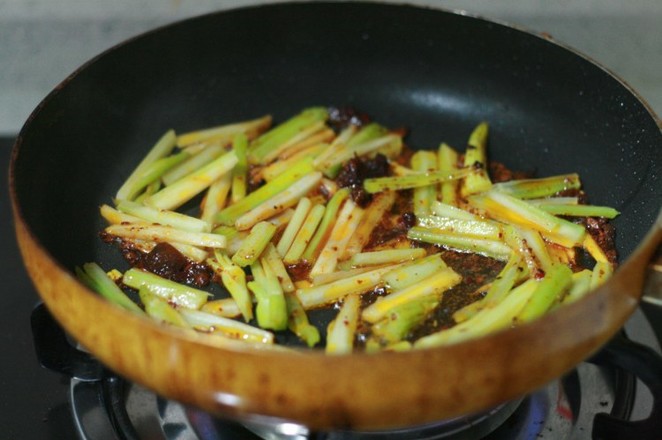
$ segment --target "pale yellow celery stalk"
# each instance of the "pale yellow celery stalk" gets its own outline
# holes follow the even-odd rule
[[[368,242],[373,231],[381,221],[385,213],[389,211],[395,202],[396,193],[392,191],[385,191],[374,196],[369,205],[365,208],[363,217],[357,229],[348,242],[341,259],[346,259],[362,251],[364,247]]]
[[[581,186],[581,182],[577,173],[568,174],[530,179],[519,179],[498,183],[493,185],[494,189],[508,194],[514,197],[522,199],[533,199],[551,196],[562,191],[572,189],[579,189]],[[546,203],[541,206],[548,204]]]
[[[270,114],[256,119],[240,122],[222,125],[215,127],[185,133],[177,136],[176,142],[178,147],[185,147],[202,142],[212,142],[228,145],[237,133],[245,133],[250,140],[271,126],[272,119]]]
[[[321,274],[311,277],[311,283],[307,286],[313,285],[318,286],[357,275],[376,269],[376,267],[366,266],[351,269],[343,270],[338,270],[334,272]]]
[[[151,293],[156,295],[179,307],[194,309],[199,309],[207,301],[210,294],[206,292],[159,276],[150,272],[135,268],[131,268],[125,272],[121,282],[127,286],[137,290],[144,288],[148,289]]]
[[[596,263],[592,271],[591,281],[590,286],[591,290],[598,288],[600,286],[610,278],[613,272],[613,268],[611,264],[607,262],[596,262]]]
[[[210,229],[207,223],[197,218],[173,211],[154,208],[130,201],[121,199],[117,205],[118,210],[127,214],[140,218],[144,222],[158,224],[192,232],[209,232]]]
[[[584,269],[581,271],[572,274],[572,282],[565,296],[561,300],[560,305],[566,305],[577,301],[587,294],[591,289],[592,271],[588,269]]]
[[[463,341],[480,337],[492,332],[512,326],[515,318],[536,290],[537,284],[535,280],[531,279],[509,292],[506,297],[493,308],[486,308],[477,313],[474,317],[455,326],[426,336],[414,342],[414,348],[427,348],[458,343]]]
[[[145,199],[144,204],[162,209],[174,209],[180,206],[210,186],[213,182],[232,169],[237,164],[237,158],[233,151],[223,155],[194,172],[166,187],[155,194]]]
[[[286,269],[282,260],[275,247],[272,243],[268,243],[261,257],[261,260],[263,267],[267,265],[271,268],[272,272],[276,275],[284,292],[289,293],[295,291],[295,287]]]
[[[292,244],[296,235],[299,231],[305,220],[312,206],[310,199],[306,197],[302,197],[298,203],[291,220],[287,225],[278,243],[276,248],[280,256],[284,257]]]
[[[104,231],[110,235],[128,239],[138,239],[150,241],[165,242],[176,242],[196,246],[216,248],[221,248],[225,247],[227,242],[225,237],[221,235],[211,233],[183,231],[169,226],[163,226],[144,223],[136,223],[132,224],[116,224],[108,226]]]
[[[306,313],[295,294],[290,292],[285,292],[285,297],[288,313],[288,328],[307,344],[311,348],[317,344],[320,340],[320,335],[318,330],[315,326],[310,324]]]
[[[187,310],[183,309],[180,312],[185,321],[191,326],[195,328],[214,332],[218,331],[228,337],[242,341],[269,344],[273,344],[274,340],[274,335],[270,332],[241,322],[233,319],[223,317],[219,315],[196,310]]]
[[[437,184],[448,181],[460,179],[477,172],[472,168],[464,168],[451,173],[443,172],[439,171],[422,173],[408,174],[400,176],[395,176],[371,178],[364,179],[363,188],[369,193],[375,193],[387,190],[400,190],[420,187]]]
[[[292,244],[283,258],[283,262],[286,264],[294,264],[300,260],[310,241],[325,213],[325,205],[314,205],[311,209],[301,227],[293,240]]]
[[[443,142],[438,149],[438,167],[439,171],[451,173],[457,171],[458,153],[453,148]],[[440,201],[448,205],[458,206],[458,193],[459,181],[448,181],[440,183]]]
[[[439,231],[435,229],[413,226],[407,233],[407,239],[439,245],[451,249],[476,253],[499,260],[506,261],[512,252],[511,248],[499,240],[482,238],[471,235],[463,234],[451,234]]]
[[[326,354],[347,354],[353,351],[354,342],[359,316],[360,297],[354,293],[345,297],[337,316],[329,325],[327,329],[327,342],[325,350]]]
[[[232,262],[242,267],[250,265],[257,261],[260,256],[271,240],[277,229],[275,226],[267,222],[259,222],[251,229],[248,235],[243,241],[239,249],[232,257]]]
[[[244,214],[235,221],[235,227],[240,230],[248,229],[257,223],[267,219],[297,204],[298,200],[304,196],[318,185],[322,177],[322,173],[318,172],[312,172],[305,175],[295,182],[288,188],[272,197],[251,210]]]
[[[474,129],[469,138],[464,160],[464,168],[473,168],[476,172],[466,176],[460,185],[460,191],[463,197],[488,190],[492,185],[487,172],[487,141],[489,128],[487,122],[482,122]]]
[[[149,289],[143,287],[139,289],[139,296],[144,307],[146,314],[155,320],[185,329],[191,329],[192,327],[183,317],[181,313],[169,304],[169,302],[158,296],[152,293]]]
[[[245,197],[247,192],[247,184],[248,164],[247,159],[248,139],[246,135],[241,133],[234,137],[233,142],[233,150],[237,158],[237,163],[232,172],[232,176],[231,199],[232,203],[236,203]]]
[[[311,159],[316,157],[324,148],[324,144],[318,144],[300,151],[286,159],[280,159],[273,162],[267,166],[260,169],[257,175],[268,182],[270,182],[290,168],[299,161],[303,159],[309,158]]]
[[[226,151],[224,147],[220,145],[210,145],[210,146],[193,155],[164,173],[161,179],[166,186],[170,185],[180,179],[188,175],[222,155]]]
[[[323,273],[333,272],[335,270],[339,256],[343,254],[346,245],[349,240],[355,231],[363,215],[363,210],[350,199],[348,199],[343,206],[339,214],[328,240],[322,249],[315,263],[310,272],[310,276],[314,276]]]
[[[354,125],[350,125],[342,131],[314,160],[313,163],[316,169],[322,170],[320,165],[325,161],[331,156],[340,148],[344,148],[344,145],[348,142],[350,138],[354,136],[359,129]]]
[[[202,208],[201,219],[211,227],[213,226],[215,215],[223,209],[227,202],[232,182],[231,173],[226,173],[211,184],[206,194],[202,204]]]
[[[591,235],[587,233],[583,243],[583,247],[591,256],[597,262],[601,262],[605,263],[608,262],[608,258],[602,249]]]
[[[537,285],[534,293],[523,308],[517,315],[518,322],[528,322],[538,318],[544,314],[551,308],[554,303],[558,301],[564,296],[572,281],[572,272],[567,266],[561,265],[556,265],[547,271],[544,277],[537,282]]]
[[[216,300],[209,301],[202,306],[199,310],[209,313],[211,313],[228,318],[236,318],[242,315],[241,311],[237,303],[234,299],[230,297],[231,298],[224,298]]]
[[[374,323],[384,318],[393,308],[407,303],[412,300],[428,296],[440,296],[447,290],[455,286],[462,280],[461,276],[451,269],[447,267],[415,284],[398,291],[393,292],[386,296],[380,298],[374,303],[363,310],[362,317],[367,322]]]
[[[416,187],[413,191],[413,198],[414,212],[417,217],[430,214],[430,206],[432,202],[437,200],[437,185],[432,184],[426,186]],[[425,173],[433,172],[437,170],[437,157],[435,153],[431,151],[416,151],[411,158],[411,164],[414,171]]]
[[[306,249],[302,255],[303,259],[312,264],[317,257],[328,237],[335,223],[338,212],[343,202],[349,197],[350,191],[348,188],[342,188],[336,192],[326,205],[322,218],[316,231],[310,240]],[[288,257],[285,261],[289,261]]]
[[[386,286],[393,291],[401,290],[414,284],[448,267],[439,254],[432,254],[432,255],[410,262],[403,264],[387,273],[383,276]]]
[[[441,217],[433,215],[426,215],[424,216],[417,216],[417,225],[426,228],[434,229],[438,232],[450,234],[468,235],[478,237],[495,240],[500,240],[502,235],[502,229],[496,222],[481,220],[469,220],[445,217]]]
[[[335,281],[327,284],[297,289],[296,294],[305,309],[309,309],[322,306],[336,301],[352,293],[361,293],[369,291],[383,283],[382,276],[400,265],[396,265],[379,268],[353,276]]]
[[[367,252],[355,254],[349,259],[351,267],[369,266],[398,263],[418,259],[423,257],[426,255],[426,251],[421,248],[413,248],[409,249],[392,249],[379,251]]]
[[[480,217],[463,209],[438,201],[431,204],[431,211],[435,216],[445,217],[463,220],[481,220]]]
[[[168,130],[155,144],[130,175],[118,191],[115,197],[116,199],[123,200],[130,199],[129,195],[133,192],[137,192],[135,185],[148,166],[156,161],[169,155],[176,145],[176,136],[174,130]]]
[[[145,221],[135,216],[131,215],[121,212],[114,208],[106,204],[102,204],[100,208],[100,213],[103,218],[110,224],[133,223],[140,223]]]
[[[245,272],[239,266],[234,264],[227,255],[217,249],[214,253],[214,258],[207,259],[207,263],[221,280],[223,284],[234,300],[246,322],[250,321],[253,317],[252,302],[251,296],[247,289]]]

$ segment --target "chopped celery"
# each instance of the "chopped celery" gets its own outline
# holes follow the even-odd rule
[[[365,208],[363,217],[355,232],[349,240],[341,259],[345,259],[362,251],[364,246],[367,244],[373,231],[382,220],[384,216],[392,207],[395,201],[396,195],[394,191],[385,191],[374,196],[369,205]]]
[[[250,163],[255,164],[261,164],[265,163],[265,157],[281,145],[301,131],[313,124],[319,121],[325,121],[328,117],[328,112],[325,108],[319,107],[314,107],[303,110],[302,112],[268,131],[257,138],[250,144],[248,158]]]
[[[272,333],[241,322],[214,314],[196,310],[188,310],[182,309],[180,312],[184,320],[192,327],[202,329],[209,331],[219,331],[226,336],[244,341],[251,342],[270,344],[274,343],[274,336]]]
[[[458,153],[453,148],[443,142],[438,149],[438,169],[443,172],[452,173],[458,169]],[[453,206],[457,206],[458,202],[458,191],[459,181],[453,179],[452,181],[442,182],[440,186],[440,192],[441,202]]]
[[[169,226],[152,225],[145,223],[138,223],[136,224],[117,224],[108,226],[104,231],[110,235],[123,238],[138,239],[161,242],[176,242],[198,246],[216,248],[224,248],[228,242],[224,236],[212,233],[182,231]]]
[[[233,150],[238,159],[235,167],[232,172],[232,180],[231,199],[234,204],[245,197],[247,192],[247,184],[246,182],[248,170],[247,154],[248,144],[248,139],[246,135],[241,133],[234,137],[233,142]]]
[[[538,281],[535,291],[524,307],[517,316],[518,322],[527,322],[542,316],[553,304],[561,299],[572,282],[572,272],[567,266],[561,265],[556,265],[548,271],[542,279]]]
[[[209,232],[208,224],[197,218],[173,211],[157,209],[134,202],[126,200],[120,200],[117,206],[118,210],[130,215],[138,217],[148,222],[169,226],[191,232]]]
[[[251,230],[249,234],[242,243],[238,251],[232,256],[232,262],[242,267],[250,265],[258,259],[277,230],[277,227],[267,222],[258,222]]]
[[[487,173],[487,158],[486,147],[489,128],[487,123],[482,122],[474,129],[469,138],[464,160],[464,167],[473,169],[476,171],[466,176],[460,185],[461,195],[466,196],[488,190],[492,184]]]
[[[437,189],[435,184],[424,186],[414,188],[413,197],[414,212],[417,217],[430,214],[430,207],[433,201],[437,201]],[[431,151],[417,151],[412,155],[411,162],[414,171],[425,173],[433,172],[437,170],[437,157],[435,153]]]
[[[559,204],[546,203],[537,205],[539,208],[548,213],[556,215],[586,217],[600,217],[612,219],[618,216],[619,212],[613,208],[605,206],[587,205],[573,205]]]
[[[384,281],[387,287],[394,291],[401,290],[418,282],[448,267],[439,254],[432,254],[432,255],[410,262],[404,264],[390,271],[383,276]]]
[[[218,212],[222,210],[225,207],[231,187],[232,181],[230,173],[226,173],[210,185],[206,195],[203,200],[202,208],[202,212],[200,216],[201,220],[205,221],[211,228],[214,223],[214,218]]]
[[[580,299],[588,293],[591,289],[592,271],[588,269],[582,269],[584,270],[572,274],[572,282],[565,296],[561,300],[561,304],[570,304]]]
[[[302,197],[299,201],[295,210],[293,217],[286,227],[276,247],[278,253],[281,257],[285,256],[306,218],[312,206],[310,199],[306,197]]]
[[[152,181],[159,177],[163,172],[151,179],[145,179],[145,175],[147,170],[152,164],[160,159],[164,158],[170,154],[174,148],[176,143],[176,136],[174,130],[168,130],[157,142],[150,150],[130,175],[118,191],[115,198],[121,200],[131,200],[137,195],[140,190],[146,186]],[[182,160],[186,158],[189,155],[183,155]]]
[[[237,157],[232,151],[221,156],[199,169],[148,197],[144,201],[145,204],[156,208],[167,209],[174,209],[180,206],[210,186],[213,182],[232,169],[237,164]]]
[[[76,267],[76,275],[86,286],[95,291],[111,302],[133,312],[141,314],[143,313],[142,309],[127,296],[122,290],[106,273],[97,263],[86,263],[80,268]]]
[[[262,266],[260,262],[256,261],[251,266],[251,270],[255,280],[247,283],[248,286],[255,295],[257,302],[255,313],[258,325],[262,328],[276,330],[285,330],[288,325],[288,318],[287,307],[283,291],[276,277],[268,266]]]
[[[451,172],[442,171],[419,173],[400,176],[371,178],[365,179],[363,185],[365,190],[369,193],[375,193],[386,190],[400,190],[427,186],[444,182],[463,178],[476,172],[473,168],[466,168]]]
[[[200,310],[208,313],[212,313],[217,315],[229,318],[236,318],[242,315],[242,313],[236,301],[231,297],[225,298],[214,300],[209,301],[202,306]]]
[[[216,215],[215,221],[223,225],[230,226],[234,224],[236,219],[265,201],[289,187],[296,181],[305,175],[313,171],[312,162],[312,158],[305,158],[298,162],[277,178],[254,191],[238,202],[224,209]]]
[[[410,260],[415,260],[423,257],[426,255],[426,251],[421,248],[412,248],[410,249],[391,249],[378,251],[366,252],[355,254],[350,258],[350,265],[353,267],[398,263]]]
[[[424,320],[439,304],[439,300],[434,297],[427,296],[413,300],[399,306],[393,308],[385,318],[377,322],[371,327],[372,333],[378,337],[385,343],[390,345],[401,341],[415,327],[421,324]]]
[[[241,133],[245,133],[250,139],[264,131],[271,125],[272,120],[271,116],[267,115],[256,119],[235,123],[227,124],[211,128],[189,132],[179,135],[176,140],[179,147],[184,147],[194,144],[204,142],[211,142],[223,144],[229,144],[236,134]]]
[[[493,185],[494,189],[508,194],[514,197],[524,199],[534,199],[542,197],[548,197],[565,190],[574,189],[579,189],[581,186],[581,182],[577,173],[567,174],[541,178],[527,179],[521,179],[498,183]]]
[[[467,235],[495,240],[500,240],[502,234],[502,230],[497,223],[483,220],[469,220],[427,215],[429,216],[417,216],[417,225],[423,227],[433,229],[451,234],[456,233],[462,235]]]
[[[286,292],[285,296],[288,312],[288,328],[294,333],[310,347],[315,346],[320,340],[320,334],[317,328],[313,325],[311,325],[305,311],[295,294]]]
[[[198,309],[207,301],[210,294],[204,291],[187,286],[161,277],[150,272],[135,268],[131,268],[125,272],[122,280],[123,284],[134,289],[139,290],[144,287],[154,294],[180,307],[194,309]]]
[[[362,317],[367,322],[374,323],[382,319],[390,313],[393,309],[414,299],[430,296],[437,297],[441,295],[447,290],[458,284],[463,278],[450,268],[447,267],[415,284],[398,291],[393,292],[386,296],[381,298],[363,310]]]
[[[307,247],[324,215],[326,209],[324,205],[314,205],[306,217],[304,222],[294,238],[292,244],[283,258],[283,262],[286,264],[294,264],[299,261]]]
[[[432,229],[417,226],[413,226],[407,233],[407,237],[412,240],[434,244],[461,251],[478,253],[482,255],[500,260],[507,260],[512,250],[500,240],[487,239],[468,235],[451,234]]]
[[[272,243],[268,243],[261,257],[262,266],[268,265],[276,276],[277,277],[284,292],[294,292],[295,287],[286,269],[282,260],[275,247]]]
[[[332,135],[334,133],[326,127],[324,119],[313,123],[305,128],[271,151],[263,157],[263,163],[268,163],[273,161],[276,159],[284,159],[311,144],[307,143],[310,139],[322,141],[326,139],[326,133],[331,132]],[[320,138],[319,134],[325,135]]]
[[[302,255],[303,259],[311,263],[314,261],[321,250],[325,241],[330,233],[341,205],[350,194],[350,190],[347,188],[342,188],[336,192],[327,204],[322,218],[318,228],[308,244],[305,251]]]
[[[327,331],[327,342],[325,352],[328,354],[347,354],[352,352],[359,317],[360,297],[354,293],[345,297],[342,305],[335,319],[329,325]]]
[[[167,301],[153,293],[147,288],[143,286],[139,290],[139,295],[145,309],[145,312],[152,318],[159,321],[182,328],[192,328],[178,311],[170,305]]]
[[[222,155],[225,151],[224,147],[220,145],[212,145],[205,148],[193,155],[192,155],[163,174],[162,179],[163,183],[167,186],[190,174]]]
[[[176,154],[158,159],[150,163],[131,181],[129,186],[118,193],[115,200],[135,200],[141,191],[159,179],[167,171],[191,156],[186,152],[181,152]],[[146,199],[152,196],[148,196],[142,199]]]
[[[595,289],[602,285],[606,280],[610,278],[613,272],[613,268],[609,262],[596,262],[592,272],[590,287],[591,289]]]
[[[229,257],[222,252],[218,250],[214,253],[214,259],[208,259],[207,262],[214,272],[221,277],[223,284],[237,304],[245,321],[249,321],[253,319],[252,300],[246,285],[246,277],[243,270],[232,262]]]

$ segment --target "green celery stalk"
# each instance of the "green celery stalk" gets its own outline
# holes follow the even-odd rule
[[[308,246],[319,224],[322,220],[326,209],[324,205],[319,205],[319,204],[312,207],[296,235],[293,240],[291,245],[283,258],[284,264],[295,264],[300,260],[304,252]]]
[[[428,185],[414,188],[413,195],[414,212],[417,217],[430,214],[430,207],[433,202],[437,200],[437,185]],[[411,158],[411,163],[412,167],[415,171],[425,173],[437,171],[437,157],[435,153],[431,151],[416,151]]]
[[[458,153],[453,148],[443,142],[438,149],[438,167],[439,171],[450,173],[457,171]],[[458,206],[458,190],[459,182],[456,181],[441,182],[440,189],[441,202],[453,206]]]
[[[514,197],[524,199],[533,199],[543,197],[548,197],[565,190],[572,189],[578,189],[582,186],[578,173],[567,174],[541,178],[527,179],[521,179],[498,183],[493,185],[494,189],[508,194]]]
[[[426,318],[439,304],[438,298],[428,296],[416,299],[392,309],[388,316],[372,325],[371,329],[373,334],[381,339],[382,343],[389,345],[399,342],[407,336],[411,330],[422,323]]]
[[[131,184],[117,193],[115,200],[134,200],[140,193],[144,189],[159,179],[166,172],[188,158],[190,154],[186,152],[180,152],[176,154],[158,159],[145,166],[141,173],[131,180]],[[143,200],[147,199],[152,196],[146,196]]]
[[[243,132],[234,137],[233,144],[233,149],[238,160],[236,165],[232,172],[232,176],[231,197],[232,203],[236,203],[247,195],[247,186],[246,182],[248,170],[247,152],[248,146],[248,138]]]
[[[312,107],[304,110],[300,113],[263,134],[252,142],[248,151],[248,159],[251,164],[263,164],[265,158],[270,152],[278,147],[292,137],[309,126],[319,121],[325,121],[328,117],[328,111],[322,107]]]
[[[350,194],[350,190],[347,188],[342,188],[336,192],[327,204],[321,221],[314,235],[308,244],[303,254],[303,259],[311,263],[316,259],[323,246],[325,241],[332,229],[341,205]]]
[[[286,292],[285,296],[288,312],[288,328],[294,333],[310,347],[314,347],[321,340],[319,331],[316,327],[310,324],[306,313],[295,294]]]
[[[352,353],[353,349],[355,335],[358,323],[359,316],[360,298],[357,294],[352,294],[345,297],[342,305],[336,317],[329,325],[327,329],[327,341],[325,349],[326,353],[335,355]]]
[[[118,210],[127,214],[135,216],[145,221],[169,226],[191,232],[208,232],[209,228],[208,224],[200,219],[177,212],[166,210],[162,210],[143,205],[142,204],[126,200],[120,200],[117,206]]]
[[[588,293],[591,289],[592,270],[584,269],[581,271],[572,274],[572,282],[565,296],[561,300],[561,304],[570,304],[580,299]]]
[[[387,287],[393,291],[401,290],[414,284],[448,267],[439,254],[432,254],[432,255],[410,262],[404,264],[390,271],[382,277]]]
[[[89,288],[95,291],[111,302],[116,304],[128,310],[139,314],[143,313],[142,309],[127,296],[97,263],[84,263],[82,268],[76,267],[75,272],[79,279]]]
[[[171,184],[197,170],[211,161],[222,155],[225,151],[224,147],[220,145],[210,145],[175,166],[164,173],[161,179],[166,186]]]
[[[570,205],[546,203],[538,205],[540,209],[548,213],[555,215],[585,217],[601,217],[611,219],[617,217],[620,213],[615,209],[607,206],[585,205]]]
[[[417,225],[422,227],[439,230],[440,232],[455,233],[462,235],[467,235],[496,240],[501,239],[502,231],[498,224],[489,221],[481,220],[469,220],[427,215],[429,216],[417,216]]]
[[[135,268],[131,268],[125,272],[122,281],[125,285],[134,289],[139,290],[144,287],[152,293],[180,307],[192,309],[198,309],[207,301],[210,294],[204,291],[187,286],[161,277],[150,272]]]
[[[215,217],[215,221],[221,225],[232,226],[237,218],[279,193],[290,187],[293,183],[314,170],[312,164],[312,158],[304,158],[293,166],[287,171],[253,192],[249,194],[238,202],[229,206],[218,213]]]
[[[426,256],[426,251],[421,248],[406,248],[404,249],[391,249],[376,251],[358,253],[353,255],[350,259],[350,266],[355,267],[376,265],[400,263],[406,261],[419,259]]]
[[[451,205],[441,202],[437,201],[431,204],[431,212],[435,215],[441,217],[446,217],[455,219],[466,220],[481,220],[481,218],[469,212]]]
[[[426,228],[418,226],[413,226],[407,233],[408,239],[439,245],[456,250],[476,253],[499,260],[507,260],[511,253],[511,248],[500,241],[476,237],[468,235],[453,234],[442,232],[438,230]]]
[[[464,160],[464,167],[474,169],[476,172],[467,175],[461,183],[460,190],[462,195],[465,196],[489,190],[492,184],[487,173],[487,152],[486,152],[489,127],[486,122],[482,122],[474,129],[469,138]]]
[[[150,317],[158,321],[163,322],[182,328],[191,328],[191,327],[176,309],[175,309],[165,300],[154,294],[147,288],[143,286],[139,290],[139,294],[141,301],[144,305],[145,311]]]
[[[437,184],[448,181],[464,178],[476,172],[474,168],[467,168],[449,173],[445,171],[430,172],[388,177],[370,178],[364,180],[364,189],[369,193],[375,193],[387,190],[400,190],[427,186]]]
[[[232,262],[242,267],[248,266],[254,263],[260,256],[274,235],[277,229],[277,227],[270,223],[262,221],[256,224],[249,233],[242,243],[238,251],[232,256]]]
[[[553,304],[561,299],[572,282],[572,272],[566,265],[557,265],[550,269],[541,280],[537,281],[538,284],[534,293],[517,316],[518,322],[529,322],[541,316],[551,308]]]
[[[273,344],[274,340],[274,336],[271,332],[260,329],[233,319],[227,318],[214,314],[196,310],[183,310],[179,311],[184,320],[191,326],[195,328],[211,329],[218,331],[231,338],[249,342],[253,342],[267,344]]]
[[[223,248],[227,245],[227,241],[224,236],[212,233],[196,232],[192,232],[176,229],[170,226],[164,226],[146,223],[135,223],[133,224],[114,224],[105,228],[105,232],[110,235],[122,238],[161,242],[174,242],[196,246],[216,248]]]
[[[258,324],[261,328],[274,330],[278,331],[287,329],[288,321],[287,305],[285,299],[284,293],[276,277],[268,266],[263,266],[258,260],[251,265],[251,271],[256,281],[247,282],[248,287],[256,295],[257,303],[255,312]]]
[[[253,306],[251,297],[246,285],[246,279],[245,272],[231,261],[229,257],[219,250],[214,251],[214,259],[208,259],[207,262],[214,272],[221,277],[221,281],[232,297],[235,301],[245,321],[247,322],[253,319]]]
[[[142,189],[158,177],[158,176],[144,183],[146,171],[153,163],[160,159],[164,158],[170,154],[174,148],[176,143],[176,136],[174,130],[168,130],[156,143],[138,165],[123,184],[118,191],[115,198],[121,200],[132,200],[138,193]],[[181,160],[185,159],[189,155],[184,155]]]
[[[312,203],[309,198],[303,196],[299,201],[291,220],[287,225],[278,243],[276,248],[280,256],[284,257],[291,246],[296,236],[304,222],[312,206]]]
[[[190,145],[205,142],[210,143],[229,144],[235,135],[239,133],[244,133],[251,138],[265,130],[271,125],[272,120],[271,116],[267,115],[256,119],[228,124],[196,131],[185,133],[177,136],[177,146],[182,147],[186,147]]]

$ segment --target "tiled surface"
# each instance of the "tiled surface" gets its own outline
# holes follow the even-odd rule
[[[16,133],[30,112],[53,87],[82,63],[107,48],[129,37],[159,25],[214,10],[258,3],[273,3],[273,0],[111,0],[0,0],[0,119],[0,133]],[[662,111],[662,0],[510,0],[416,0],[409,3],[465,10],[469,12],[519,25],[532,30],[545,32],[588,55],[620,76],[646,99],[659,116]]]

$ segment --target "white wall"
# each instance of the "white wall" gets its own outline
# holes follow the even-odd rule
[[[16,134],[31,111],[54,86],[87,59],[125,39],[159,25],[211,11],[260,3],[275,3],[272,0],[0,0],[0,134]],[[395,0],[396,3],[408,3],[457,9],[516,24],[535,31],[547,32],[557,39],[587,54],[622,77],[644,97],[658,114],[662,114],[662,0],[411,0]]]

